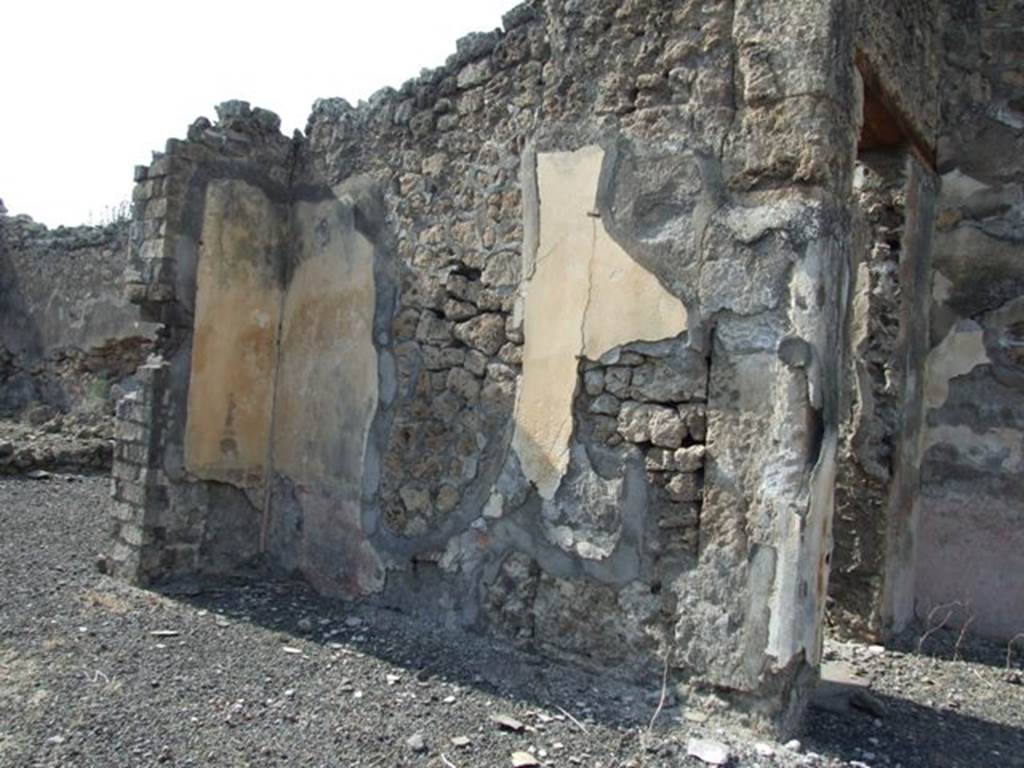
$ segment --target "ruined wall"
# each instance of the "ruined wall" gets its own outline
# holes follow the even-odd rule
[[[511,27],[503,38],[476,38],[449,67],[357,111],[332,102],[315,111],[308,134],[312,168],[332,178],[361,170],[382,178],[404,268],[398,331],[416,328],[394,351],[399,378],[392,419],[414,429],[389,435],[379,491],[384,523],[403,536],[392,548],[384,600],[438,602],[438,608],[594,662],[657,669],[657,655],[674,652],[673,667],[743,697],[799,658],[814,658],[828,528],[828,493],[820,494],[808,476],[827,476],[835,438],[828,333],[834,333],[844,244],[826,234],[845,225],[841,204],[851,160],[832,148],[852,145],[851,106],[824,94],[845,93],[834,61],[800,62],[794,41],[765,33],[796,10],[698,3],[552,6],[538,20]],[[831,10],[818,8],[798,26],[806,44],[824,31]],[[434,447],[465,450],[447,471]],[[630,618],[594,626],[589,617],[610,612]],[[483,413],[504,429],[474,423],[476,397]],[[819,194],[777,187],[795,178]],[[434,580],[463,588],[423,589]],[[788,120],[801,140],[777,128]],[[731,64],[732,47],[742,53],[737,71]],[[548,176],[569,181],[567,195]]]
[[[899,142],[909,147],[914,145],[931,162],[939,135],[940,117],[938,91],[941,74],[940,62],[943,43],[942,32],[942,0],[859,0],[856,40],[858,67],[865,80],[865,88],[877,102],[868,104],[866,117],[871,121],[873,109],[886,110],[893,129],[899,132]]]
[[[863,0],[857,25],[856,52],[861,113],[852,211],[855,220],[853,235],[855,266],[851,274],[845,346],[845,375],[842,382],[840,462],[837,479],[829,622],[838,631],[878,642],[900,631],[914,618],[917,528],[916,503],[921,457],[924,367],[928,341],[928,307],[937,179],[934,167],[939,118],[939,4],[934,0],[891,3],[880,0]]]
[[[1006,637],[1024,630],[1024,489],[1022,470],[1024,360],[1020,353],[1024,323],[1024,61],[1024,12],[1019,3],[993,1],[975,4],[947,3],[943,20],[944,53],[939,171],[942,175],[935,246],[930,341],[926,388],[927,424],[919,515],[918,614],[927,619],[934,607],[954,603],[954,621],[971,621],[971,630]],[[940,608],[932,618],[943,619],[948,611]]]
[[[273,566],[300,573],[324,593],[378,601],[504,635],[605,669],[655,678],[668,662],[674,682],[717,693],[763,721],[791,727],[820,654],[839,416],[839,354],[850,251],[850,199],[858,108],[844,2],[552,2],[521,4],[505,16],[504,31],[466,37],[446,65],[354,108],[338,98],[316,103],[304,136],[287,141],[270,114],[237,102],[222,105],[216,125],[202,119],[139,175],[132,238],[132,295],[165,329],[146,391],[123,407],[115,495],[121,533],[113,567],[139,580],[224,570],[258,554]]]
[[[277,350],[277,308],[267,296],[280,296],[286,276],[284,254],[278,246],[288,228],[292,143],[278,132],[277,116],[233,101],[219,107],[217,128],[203,118],[192,124],[186,141],[171,139],[148,167],[137,167],[133,219],[129,233],[128,293],[145,319],[162,324],[155,358],[140,371],[141,389],[119,403],[113,489],[115,544],[107,567],[144,582],[154,577],[224,571],[255,558],[260,553],[260,530],[266,495],[266,408],[270,405]],[[232,286],[260,290],[241,298]],[[218,302],[226,299],[236,312],[223,312]],[[252,379],[236,374],[225,363],[235,364]],[[193,364],[195,348],[201,350],[197,365]],[[206,373],[208,365],[225,378]],[[262,393],[260,405],[250,401]]]
[[[110,406],[107,390],[110,383],[130,375],[143,360],[153,329],[140,322],[137,312],[123,296],[124,273],[127,256],[127,222],[105,226],[50,229],[23,216],[14,217],[0,216],[0,416],[13,417],[32,405],[46,405],[63,412],[87,403],[104,410]]]
[[[124,272],[127,261],[127,221],[100,227],[63,227],[51,230],[25,216],[10,217],[0,214],[0,474],[22,473],[40,470],[100,470],[111,466],[114,404],[119,397],[134,388],[134,373],[152,347],[155,327],[139,320],[137,311],[124,297]]]
[[[914,616],[916,515],[922,433],[924,368],[926,358],[932,236],[937,179],[906,143],[894,149],[876,149],[860,153],[855,181],[856,217],[854,238],[857,266],[853,273],[847,332],[847,375],[844,381],[842,450],[836,489],[836,515],[831,580],[832,624],[842,631],[878,641],[902,630]]]

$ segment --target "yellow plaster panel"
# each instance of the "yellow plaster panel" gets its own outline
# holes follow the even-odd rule
[[[297,203],[294,209],[297,255],[296,267],[284,303],[281,336],[281,356],[275,407],[273,457],[275,470],[300,483],[327,480],[339,486],[345,496],[358,499],[361,482],[363,457],[369,428],[377,406],[378,384],[377,353],[372,341],[376,296],[373,270],[374,246],[354,228],[350,208],[335,199],[316,203]]]
[[[240,180],[215,181],[208,186],[197,270],[197,290],[185,443],[186,469],[200,478],[248,486],[259,485],[266,474],[281,297],[277,266],[288,217],[260,190]]]
[[[687,312],[680,300],[665,290],[655,276],[637,263],[608,235],[599,219],[592,219],[595,232],[590,274],[590,289],[584,325],[584,355],[590,359],[596,359],[615,347],[634,341],[650,341],[674,337],[687,328]]]
[[[594,208],[604,152],[599,146],[589,146],[573,152],[540,153],[537,158],[537,178],[539,198],[539,227],[537,252],[525,291],[523,374],[517,403],[514,447],[526,476],[535,483],[542,497],[552,499],[568,466],[570,440],[573,429],[572,406],[577,380],[578,359],[583,356],[593,360],[620,344],[674,337],[686,329],[687,317],[684,305],[664,289],[652,274],[639,265],[609,236]]]

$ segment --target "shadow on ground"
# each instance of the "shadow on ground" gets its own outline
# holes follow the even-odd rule
[[[354,604],[318,595],[305,582],[293,580],[234,580],[213,585],[190,581],[160,585],[155,591],[198,609],[220,614],[231,620],[249,622],[282,635],[282,642],[303,641],[325,646],[346,647],[404,669],[423,682],[432,679],[455,684],[541,708],[557,711],[619,729],[647,728],[661,698],[660,670],[653,670],[648,685],[639,684],[534,652],[510,641],[443,627],[428,619],[369,604]],[[664,722],[677,711],[670,699],[658,719]]]
[[[842,715],[811,709],[807,717],[805,742],[808,748],[820,753],[861,761],[869,765],[884,764],[901,764],[906,768],[995,768],[1024,766],[1024,729],[1003,725],[945,709],[925,706],[906,699],[874,694],[886,711],[880,725],[875,725],[875,719],[862,713]]]
[[[164,595],[233,620],[250,622],[281,634],[282,642],[305,641],[327,646],[350,648],[403,668],[422,682],[433,679],[465,686],[511,700],[626,731],[646,730],[657,708],[661,690],[655,679],[641,686],[513,646],[509,642],[442,628],[421,618],[374,606],[349,604],[318,595],[301,581],[246,581],[241,579],[212,586],[193,582],[164,585],[159,591]],[[864,765],[900,765],[904,768],[977,768],[981,766],[1024,766],[1024,729],[987,721],[943,707],[928,707],[916,701],[873,693],[884,713],[879,717],[854,709],[844,715],[817,709],[809,710],[802,739],[805,750],[838,760],[859,761]],[[662,727],[679,722],[684,704],[670,699],[657,720]],[[994,648],[973,650],[994,664]]]

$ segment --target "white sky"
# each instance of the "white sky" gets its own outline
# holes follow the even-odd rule
[[[280,114],[284,133],[303,128],[315,98],[341,96],[354,104],[385,85],[397,87],[426,67],[438,67],[455,48],[455,40],[468,32],[500,27],[500,16],[519,0],[298,0],[271,2],[258,0],[10,0],[0,9],[0,195],[11,215],[25,213],[50,226],[96,222],[111,207],[131,197],[133,165],[149,163],[152,150],[162,150],[166,137],[183,137],[189,124],[201,114],[214,119],[214,104],[236,97]]]

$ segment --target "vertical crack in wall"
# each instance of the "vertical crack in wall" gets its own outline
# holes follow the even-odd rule
[[[592,224],[591,233],[591,243],[587,263],[587,290],[586,299],[581,317],[580,328],[580,344],[578,356],[585,357],[587,346],[587,328],[590,309],[593,302],[594,282],[594,266],[598,235],[597,230],[600,215],[592,212],[587,214],[591,219]]]
[[[277,397],[282,359],[282,336],[284,324],[284,313],[287,295],[287,285],[291,272],[291,264],[294,254],[290,246],[280,255],[284,263],[279,273],[282,283],[278,311],[278,320],[275,338],[275,362],[271,387],[271,405],[269,435],[266,452],[266,466],[263,491],[263,507],[261,511],[259,542],[259,553],[265,556],[269,547],[269,532],[271,524],[273,489],[275,470],[275,439],[277,416]],[[296,219],[294,206],[290,205],[288,211],[288,231],[293,235],[288,239],[289,244],[295,242]]]

